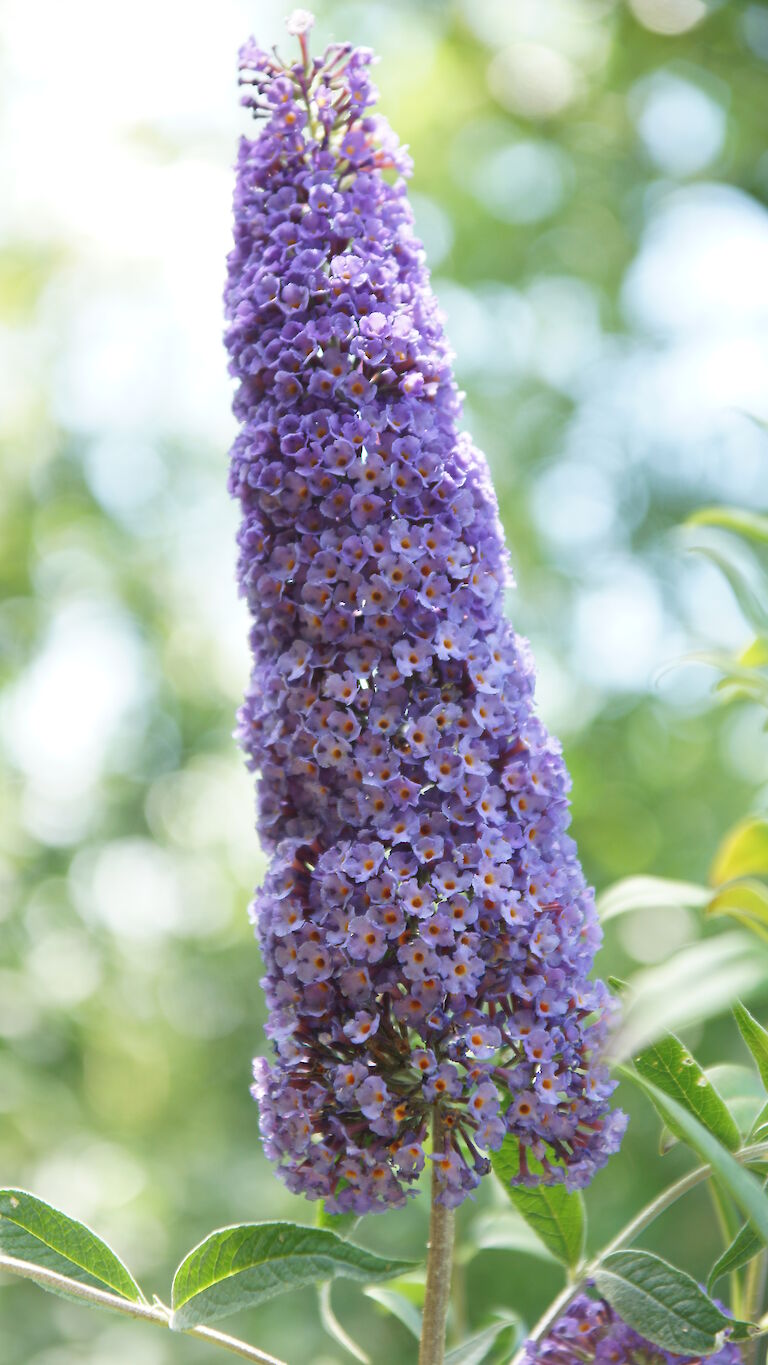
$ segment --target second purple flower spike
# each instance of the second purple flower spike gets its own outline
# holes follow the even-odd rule
[[[487,464],[459,428],[461,410],[448,348],[406,195],[408,160],[385,122],[371,115],[370,52],[334,44],[314,60],[308,53],[309,15],[300,11],[291,23],[302,53],[292,66],[248,42],[241,55],[244,102],[263,123],[256,137],[241,140],[235,198],[235,246],[229,260],[227,337],[241,429],[232,451],[231,490],[242,506],[239,575],[252,615],[253,676],[240,719],[240,740],[259,779],[259,830],[271,863],[253,912],[262,951],[274,1061],[257,1060],[255,1088],[265,1145],[291,1189],[325,1200],[330,1210],[363,1212],[401,1204],[423,1166],[429,1115],[438,1112],[441,1150],[434,1152],[441,1202],[455,1205],[474,1189],[506,1136],[519,1140],[521,1181],[584,1185],[619,1143],[625,1118],[607,1110],[612,1084],[599,1057],[612,1005],[604,986],[587,979],[600,938],[592,899],[568,833],[568,778],[558,745],[534,713],[532,657],[503,615],[508,563]]]

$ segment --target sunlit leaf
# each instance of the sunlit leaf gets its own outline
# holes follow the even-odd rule
[[[597,898],[597,908],[600,919],[605,922],[620,915],[634,911],[644,911],[654,908],[700,908],[706,905],[711,893],[705,887],[692,883],[648,876],[635,876],[624,879],[610,887]]]
[[[768,516],[742,508],[717,506],[700,508],[687,519],[686,524],[690,526],[711,526],[728,530],[762,544],[768,544]]]
[[[737,878],[768,874],[768,820],[764,817],[751,817],[742,821],[733,828],[721,843],[714,860],[710,876],[712,884],[718,887]]]
[[[179,1330],[214,1321],[288,1291],[339,1276],[366,1282],[402,1274],[414,1263],[384,1258],[344,1240],[328,1229],[312,1228],[284,1222],[237,1225],[214,1232],[193,1249],[180,1265],[174,1278],[172,1328]]]
[[[768,600],[768,588],[761,574],[761,592],[756,592],[740,567],[726,554],[710,546],[695,546],[695,551],[710,560],[719,570],[727,580],[741,611],[745,618],[760,635],[768,634],[768,610],[765,605]]]
[[[768,885],[753,879],[745,879],[727,884],[713,896],[705,911],[707,916],[728,916],[768,942]]]
[[[691,1113],[719,1140],[732,1151],[738,1150],[741,1143],[740,1132],[724,1101],[698,1063],[682,1042],[676,1036],[670,1034],[650,1046],[634,1058],[636,1069],[667,1095],[671,1095]],[[667,1127],[673,1135],[684,1140],[684,1133],[672,1122],[667,1119]]]
[[[747,997],[764,986],[768,969],[768,952],[751,936],[736,930],[684,947],[667,961],[633,974],[621,1022],[611,1044],[613,1055],[618,1059],[624,1059],[639,1051],[668,1032],[680,1030],[729,1010],[735,999]]]
[[[517,1138],[507,1135],[499,1151],[491,1155],[493,1168],[513,1204],[555,1258],[572,1268],[582,1259],[585,1234],[585,1216],[583,1199],[579,1191],[567,1192],[563,1184],[530,1188],[512,1184],[519,1171],[519,1143]]]
[[[133,1301],[143,1301],[142,1293],[129,1271],[113,1251],[86,1226],[31,1194],[22,1190],[11,1188],[0,1190],[0,1251],[86,1285],[92,1286]],[[65,1293],[63,1289],[52,1292]]]
[[[740,1001],[734,1008],[734,1015],[742,1037],[756,1064],[764,1087],[768,1091],[768,1033],[752,1015]]]
[[[611,1305],[621,1319],[636,1331],[664,1350],[687,1356],[709,1355],[721,1345],[721,1334],[734,1324],[709,1298],[692,1277],[651,1253],[637,1250],[623,1250],[608,1255],[593,1275],[597,1290]]]

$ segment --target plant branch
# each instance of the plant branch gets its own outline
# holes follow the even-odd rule
[[[154,1323],[166,1329],[170,1328],[170,1310],[157,1301],[154,1306],[145,1302],[133,1301],[75,1280],[35,1264],[0,1253],[0,1271],[22,1278],[31,1280],[44,1287],[81,1300],[94,1306],[103,1307],[133,1318]],[[198,1326],[188,1330],[187,1334],[209,1342],[244,1358],[265,1365],[285,1365],[283,1362],[251,1345],[210,1328]]]
[[[454,1210],[438,1202],[440,1186],[436,1162],[433,1162],[431,1189],[431,1210],[426,1285],[419,1356],[419,1365],[444,1365],[446,1322],[450,1296],[454,1232]],[[436,1105],[433,1114],[433,1154],[443,1150],[444,1132],[438,1107]]]
[[[584,1281],[594,1274],[606,1256],[628,1244],[668,1208],[684,1195],[711,1176],[713,1170],[708,1164],[693,1170],[670,1186],[647,1205],[589,1262],[581,1268],[575,1277],[547,1309],[511,1361],[511,1365],[522,1365],[528,1341],[538,1342],[545,1335],[581,1290]],[[746,1147],[733,1155],[743,1165],[765,1160],[768,1155],[768,1143],[759,1143]]]

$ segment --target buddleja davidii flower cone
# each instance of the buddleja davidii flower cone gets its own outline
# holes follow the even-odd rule
[[[424,1165],[424,1139],[431,1108],[440,1103],[447,1141],[436,1159],[444,1202],[459,1203],[488,1169],[487,1155],[511,1132],[521,1139],[521,1178],[585,1183],[618,1142],[624,1117],[606,1114],[611,1084],[598,1058],[610,1007],[605,988],[587,979],[599,937],[592,901],[568,835],[567,777],[558,747],[533,712],[533,669],[527,646],[504,619],[507,558],[486,462],[459,430],[460,404],[441,323],[406,195],[407,158],[383,120],[371,116],[370,52],[336,45],[314,60],[306,54],[306,23],[299,22],[302,59],[289,68],[251,42],[241,52],[244,101],[263,122],[255,137],[241,139],[235,197],[235,247],[229,259],[227,338],[241,430],[232,450],[231,490],[242,504],[239,575],[252,615],[253,676],[240,719],[240,739],[258,778],[259,829],[271,863],[252,908],[263,958],[274,1061],[256,1060],[255,1082],[264,1145],[291,1189],[326,1199],[331,1209],[361,1212],[401,1203]]]
[[[700,1365],[701,1357],[674,1354],[654,1344],[625,1323],[605,1300],[581,1292],[564,1311],[545,1337],[540,1342],[527,1342],[523,1365],[581,1365],[592,1360],[597,1365]],[[718,1351],[706,1358],[713,1365],[741,1365],[742,1356],[738,1346],[727,1339]]]

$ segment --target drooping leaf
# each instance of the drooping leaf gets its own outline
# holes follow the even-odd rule
[[[500,1315],[497,1321],[472,1336],[448,1352],[445,1357],[445,1365],[480,1365],[503,1332],[510,1328],[516,1328],[519,1336],[519,1319],[514,1315]],[[516,1342],[507,1348],[511,1353]]]
[[[673,1097],[691,1113],[719,1140],[732,1151],[737,1151],[741,1144],[740,1132],[725,1103],[698,1063],[682,1042],[671,1033],[648,1047],[634,1059],[637,1070],[667,1095]],[[678,1138],[684,1138],[684,1134],[674,1123],[667,1121],[668,1130]]]
[[[282,1293],[339,1276],[366,1282],[391,1277],[410,1269],[413,1263],[385,1258],[344,1240],[328,1229],[312,1228],[285,1222],[270,1222],[258,1224],[243,1224],[215,1231],[190,1252],[177,1269],[173,1284],[171,1326],[177,1331],[213,1321]]]
[[[497,1249],[516,1251],[528,1256],[533,1256],[551,1262],[555,1259],[552,1252],[536,1234],[528,1223],[514,1209],[507,1211],[494,1211],[472,1221],[467,1240],[474,1245],[473,1250]]]
[[[762,1240],[749,1223],[743,1225],[731,1243],[713,1265],[710,1271],[707,1283],[707,1287],[710,1293],[719,1278],[743,1267],[759,1253],[763,1246]]]
[[[768,943],[768,885],[753,878],[743,878],[728,884],[714,894],[704,912],[709,917],[728,915]]]
[[[710,876],[711,883],[716,887],[741,877],[768,875],[768,819],[764,817],[750,817],[737,824],[722,841],[715,857]]]
[[[698,509],[687,520],[686,524],[690,526],[707,526],[718,527],[745,537],[762,544],[768,544],[768,516],[745,509],[736,507],[712,506]]]
[[[611,1305],[622,1320],[662,1349],[686,1356],[709,1355],[717,1349],[721,1340],[720,1334],[733,1323],[708,1297],[692,1277],[651,1253],[637,1250],[623,1250],[608,1255],[593,1275],[597,1290]]]
[[[665,1095],[658,1087],[637,1072],[625,1067],[618,1067],[621,1074],[645,1091],[669,1127],[673,1125],[684,1134],[684,1140],[712,1169],[756,1231],[768,1243],[768,1199],[756,1177],[742,1167],[725,1147],[685,1108],[670,1096]]]
[[[747,996],[763,986],[768,972],[768,952],[745,933],[735,930],[683,948],[667,961],[634,973],[630,980],[631,989],[620,1025],[611,1043],[613,1054],[617,1059],[624,1059],[643,1049],[669,1031],[675,1031],[718,1015],[731,1007],[734,999]]]
[[[597,908],[600,919],[604,922],[626,913],[654,908],[670,909],[677,908],[702,908],[707,902],[711,893],[705,887],[692,883],[648,876],[635,876],[624,879],[610,887],[597,898]]]
[[[760,574],[760,589],[756,591],[739,565],[728,555],[710,546],[694,546],[695,551],[704,556],[718,568],[728,582],[740,609],[751,626],[761,635],[768,633],[768,611],[764,605],[768,598],[768,585],[765,584],[764,575]]]
[[[369,1286],[364,1291],[365,1295],[381,1305],[388,1312],[399,1320],[416,1339],[420,1341],[422,1326],[422,1316],[417,1306],[403,1294],[397,1290],[384,1286]]]
[[[583,1199],[579,1191],[567,1192],[562,1184],[529,1188],[512,1184],[519,1171],[519,1144],[517,1139],[510,1135],[505,1138],[500,1150],[491,1156],[494,1171],[499,1178],[513,1204],[555,1258],[570,1267],[577,1265],[583,1254],[585,1231],[585,1216]]]
[[[144,1301],[142,1293],[133,1277],[111,1248],[86,1226],[26,1191],[10,1188],[0,1190],[0,1251],[76,1281],[137,1302]],[[52,1291],[67,1295],[63,1289]]]
[[[768,1092],[768,1033],[751,1014],[742,1003],[738,1002],[733,1011],[740,1033],[756,1064],[764,1087]]]

